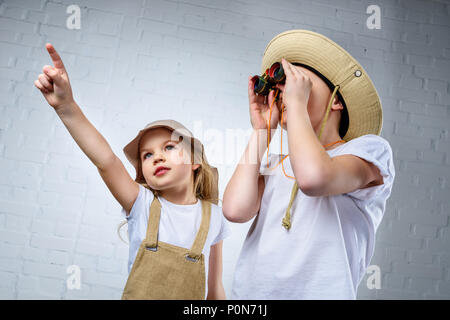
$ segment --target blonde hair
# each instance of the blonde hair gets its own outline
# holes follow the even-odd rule
[[[193,188],[196,198],[201,200],[208,201],[213,203],[217,203],[222,200],[218,197],[216,169],[212,168],[204,156],[202,151],[201,162],[199,167],[194,171]],[[150,187],[145,180],[142,173],[141,159],[139,158],[138,163],[137,178],[134,180],[145,188],[151,190],[155,197],[159,197],[161,194],[161,192]],[[128,220],[123,220],[118,226],[117,230],[119,238],[124,242],[128,244],[128,243],[124,241],[120,234],[120,230],[126,223],[127,225]],[[193,146],[191,146],[191,163],[194,163],[194,159]],[[127,231],[127,235],[129,238],[128,231]],[[186,145],[185,143],[182,145]]]

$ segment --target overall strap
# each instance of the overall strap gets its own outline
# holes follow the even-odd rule
[[[155,196],[151,204],[149,212],[149,217],[146,235],[146,247],[155,248],[157,247],[157,239],[160,219],[161,209],[161,204],[158,198]]]
[[[210,224],[211,210],[211,203],[208,201],[200,200],[202,205],[202,218],[200,227],[194,242],[189,252],[188,256],[193,259],[197,259],[201,256],[202,252],[208,233]]]

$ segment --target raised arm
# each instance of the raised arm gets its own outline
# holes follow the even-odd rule
[[[229,221],[242,223],[248,221],[254,217],[259,211],[262,194],[264,190],[264,177],[258,173],[262,156],[267,148],[266,143],[264,130],[254,130],[251,136],[248,144],[242,157],[225,189],[223,197],[222,209],[225,216]]]
[[[46,44],[46,48],[52,60],[54,67],[47,65],[43,67],[43,74],[40,74],[34,84],[40,90],[50,106],[52,106],[75,141],[81,149],[92,162],[97,167],[102,178],[113,195],[122,206],[129,211],[138,195],[139,189],[138,185],[130,176],[120,160],[114,153],[105,139],[88,120],[74,100],[68,75],[60,56],[51,44]]]
[[[259,172],[262,157],[267,149],[267,126],[269,117],[270,106],[274,99],[273,90],[267,100],[262,96],[257,96],[253,91],[253,82],[249,76],[248,92],[251,122],[253,129],[249,142],[232,176],[225,189],[223,197],[222,209],[226,218],[230,221],[235,222],[246,222],[253,218],[259,211],[262,195],[264,191],[264,177]],[[271,116],[270,126],[272,131],[276,130],[279,119],[279,107],[274,104]]]

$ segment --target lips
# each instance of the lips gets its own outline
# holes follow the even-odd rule
[[[169,170],[170,170],[170,168],[162,166],[158,166],[160,167],[157,167],[154,173],[154,175],[158,176],[161,175],[162,175]]]

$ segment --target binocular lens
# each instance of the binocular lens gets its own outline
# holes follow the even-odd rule
[[[277,62],[273,64],[269,70],[269,75],[274,82],[279,83],[283,82],[285,79],[285,75],[284,70],[281,64]]]
[[[254,81],[254,92],[263,95],[268,95],[271,89],[273,89],[277,83],[284,83],[286,77],[281,63],[276,62],[268,69],[267,69],[263,76],[255,76],[251,79]]]
[[[254,82],[254,92],[263,95],[268,95],[271,87],[266,80],[262,77],[258,76],[254,76],[252,79]]]

